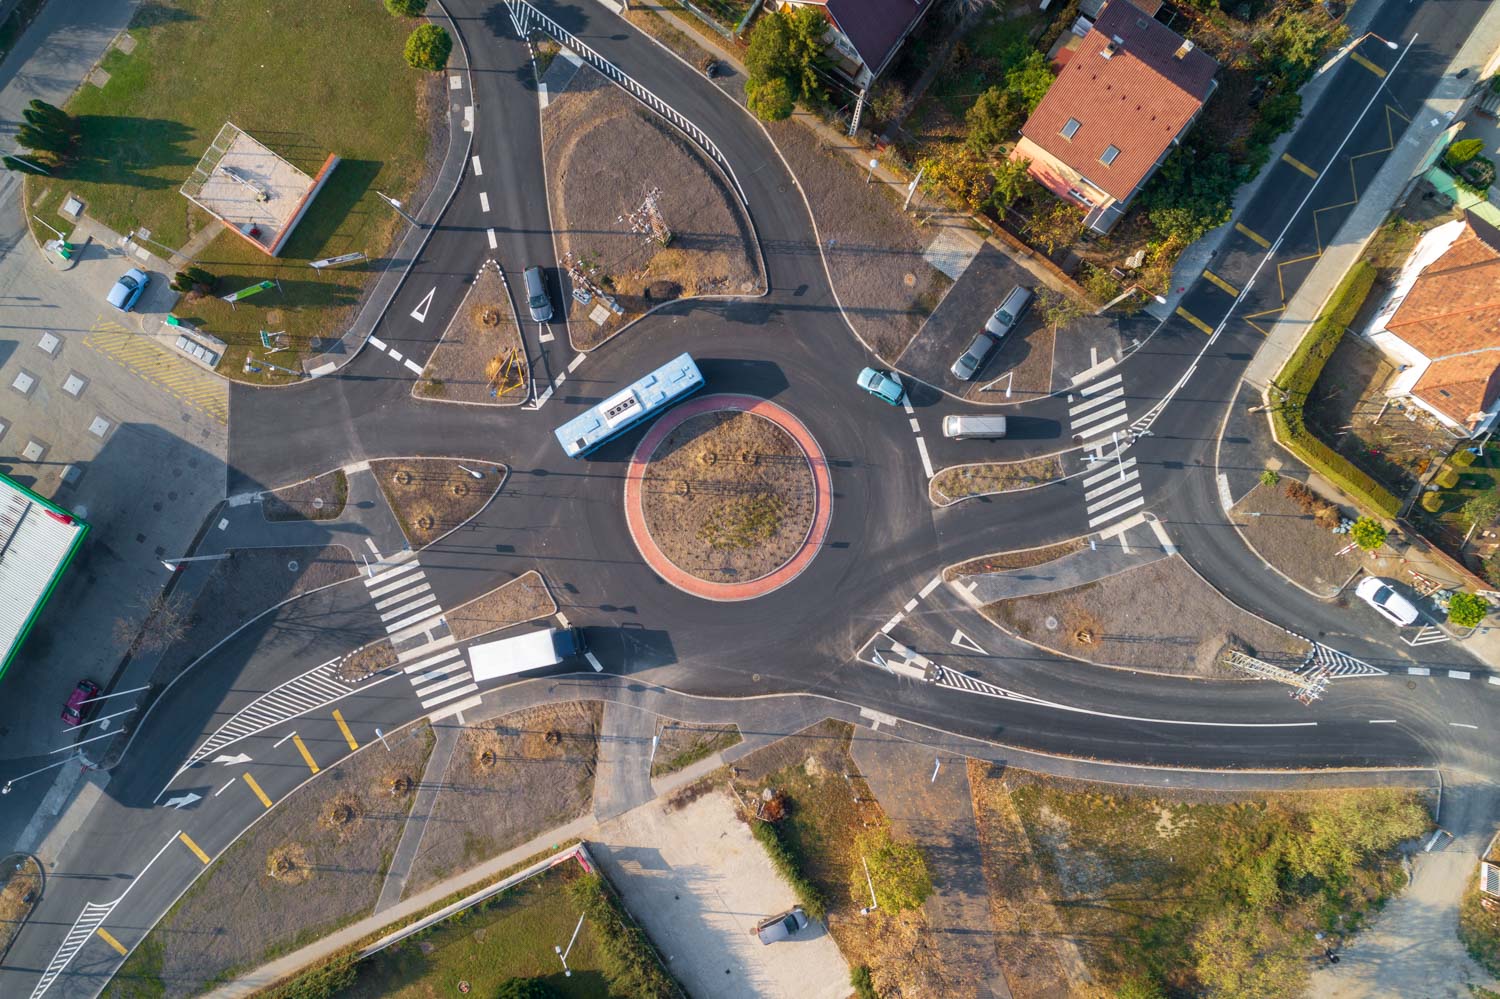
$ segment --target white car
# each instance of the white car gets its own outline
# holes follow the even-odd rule
[[[1417,608],[1382,579],[1371,576],[1364,579],[1359,583],[1355,591],[1358,596],[1383,616],[1399,627],[1410,626],[1418,621],[1419,615]]]

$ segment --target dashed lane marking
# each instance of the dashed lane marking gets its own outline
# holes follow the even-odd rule
[[[223,424],[228,422],[228,394],[226,384],[219,379],[173,356],[149,337],[128,332],[118,324],[104,320],[101,316],[84,340],[86,346],[108,358],[132,374],[194,410],[198,411]]]
[[[387,352],[392,359],[400,362],[404,360],[404,355],[393,348],[387,350]]]
[[[935,576],[919,591],[918,598],[925,600],[937,587],[941,585],[942,580],[942,576]]]
[[[934,469],[924,439],[917,436],[916,441],[925,474],[928,479],[932,478],[934,474]]]
[[[486,233],[488,244],[490,249],[496,249],[498,245],[494,228],[487,228]]]
[[[95,932],[99,937],[120,955],[123,956],[127,954],[127,948],[111,934],[102,927],[98,927]]]
[[[1430,669],[1423,667],[1414,667],[1408,667],[1407,671],[1409,675],[1426,676],[1430,675]]]
[[[403,362],[404,366],[416,374],[421,375],[424,369],[409,358]]]
[[[473,171],[476,176],[482,176],[482,168],[479,156],[476,155],[472,157],[472,165]]]
[[[238,778],[237,777],[233,777],[214,793],[214,797],[217,797],[223,794]]]
[[[345,739],[351,751],[357,750],[359,745],[352,732],[339,710],[335,709],[332,713],[333,718]]]
[[[580,352],[574,356],[567,366],[567,371],[571,373],[575,371],[579,365],[583,363],[587,356],[586,354]]]
[[[919,421],[914,417],[909,420],[911,430],[915,433],[920,431]]]
[[[186,832],[179,832],[178,839],[205,865],[210,864],[210,858],[205,851],[202,850]]]
[[[1242,223],[1236,222],[1234,228],[1243,235],[1255,242],[1265,249],[1269,249],[1271,245],[1269,241]]]
[[[372,335],[368,338],[368,342],[375,346],[378,350],[385,351],[387,348],[387,344],[379,338]]]
[[[1284,153],[1280,159],[1312,179],[1317,179],[1318,175],[1316,171],[1308,165],[1293,157],[1288,153]]]
[[[266,793],[249,773],[243,773],[241,776],[247,785],[261,802],[266,809],[272,808],[272,801]],[[206,856],[203,861],[207,862]]]
[[[1239,290],[1229,283],[1206,268],[1201,275],[1212,284],[1232,296],[1239,296]]]
[[[1184,308],[1180,306],[1175,310],[1176,314],[1182,317],[1195,327],[1205,334],[1211,336],[1213,333],[1213,328],[1195,316]]]
[[[1350,52],[1350,59],[1370,71],[1378,77],[1383,78],[1387,75],[1385,70],[1356,51]]]
[[[294,745],[313,775],[320,773],[320,769],[300,736],[293,734],[292,739]]]
[[[488,196],[486,192],[480,192],[479,196],[481,211],[486,212],[490,211],[490,208]]]

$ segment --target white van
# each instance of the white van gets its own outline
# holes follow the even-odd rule
[[[1002,416],[969,416],[951,415],[944,417],[942,425],[944,437],[954,439],[983,438],[1002,438],[1006,436],[1007,424],[1006,418]]]

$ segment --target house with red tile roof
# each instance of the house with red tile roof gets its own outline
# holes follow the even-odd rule
[[[1123,215],[1126,208],[1191,126],[1216,87],[1217,61],[1127,0],[1109,0],[1024,126],[1011,158],[1029,160],[1031,175],[1058,196],[1087,209],[1086,226],[1095,232],[1108,233]]]
[[[828,35],[829,53],[839,71],[862,90],[890,66],[905,40],[935,5],[937,0],[773,0],[772,9],[814,6],[822,9],[829,23]]]
[[[1491,429],[1500,408],[1500,230],[1472,214],[1427,231],[1410,254],[1364,334],[1398,369],[1385,390],[1389,398],[1409,401],[1427,412],[1457,436],[1475,436]]]

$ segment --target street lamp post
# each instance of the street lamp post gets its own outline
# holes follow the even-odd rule
[[[584,916],[581,915],[566,949],[554,944],[554,950],[559,956],[563,966],[565,977],[571,977],[571,970],[568,966],[566,960],[567,956],[575,942],[584,920]]]
[[[869,906],[860,908],[861,915],[867,915],[878,908],[878,902],[873,887],[873,882],[868,869],[867,863],[863,855],[861,855],[861,861],[867,880],[867,884],[871,897],[871,902]]]
[[[1373,32],[1367,32],[1342,47],[1319,68],[1314,75],[1320,75],[1325,72],[1346,55],[1368,38],[1374,38],[1382,43],[1392,50],[1397,50],[1399,47],[1397,43],[1389,40]]]
[[[175,572],[179,570],[183,564],[194,562],[220,560],[231,558],[233,553],[228,552],[219,554],[200,556],[193,556],[159,560],[168,571]]]
[[[420,222],[414,217],[405,210],[400,200],[394,199],[378,191],[374,192],[405,219],[414,226],[420,226]]]
[[[8,795],[13,789],[13,785],[17,782],[48,770],[62,766],[70,762],[81,759],[81,753],[64,759],[56,763],[48,765],[7,780],[4,785],[0,787],[0,795]]]

